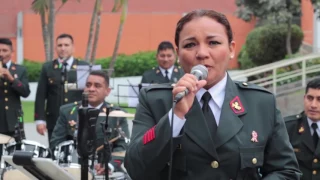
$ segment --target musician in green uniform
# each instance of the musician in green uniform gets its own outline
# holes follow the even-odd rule
[[[25,98],[29,96],[30,92],[28,77],[27,71],[25,67],[17,64],[12,61],[13,52],[13,48],[11,40],[6,38],[0,38],[0,64],[1,62],[0,71],[0,134],[4,134],[9,136],[13,136],[18,117],[22,117],[21,97]],[[0,145],[0,155],[2,155],[2,145]]]
[[[183,76],[184,72],[181,67],[178,67],[174,65],[176,60],[176,57],[174,48],[171,42],[165,41],[164,41],[159,44],[156,57],[158,64],[158,66],[152,69],[145,72],[142,76],[142,78],[141,83],[152,84],[171,83],[175,83]]]
[[[185,72],[184,76],[173,86],[169,84],[162,84],[141,88],[139,102],[133,123],[131,140],[126,153],[124,165],[131,178],[135,180],[167,180],[170,176],[172,180],[290,180],[299,180],[301,175],[295,155],[289,139],[281,113],[277,108],[275,96],[264,88],[252,84],[233,81],[227,71],[230,60],[235,56],[236,43],[233,38],[232,28],[226,16],[213,10],[196,10],[188,13],[179,20],[176,27],[175,42],[181,65]],[[185,92],[188,88],[188,92],[173,108],[173,101],[179,92]],[[198,78],[190,72],[193,67],[198,68],[198,74],[202,74],[203,79]]]
[[[62,34],[57,37],[56,42],[56,51],[58,55],[58,59],[49,62],[45,62],[42,67],[39,80],[36,94],[35,107],[35,112],[34,116],[37,127],[38,134],[44,135],[44,131],[48,131],[48,137],[50,142],[51,135],[59,114],[59,109],[61,105],[70,103],[71,102],[80,101],[83,90],[75,90],[77,87],[76,82],[82,77],[77,77],[76,69],[80,65],[88,65],[88,63],[80,60],[73,57],[74,47],[74,41],[72,36],[68,34]],[[67,72],[66,74],[64,70],[66,68]],[[70,84],[67,86],[64,84]],[[63,80],[66,78],[68,80]]]
[[[110,113],[114,110],[122,110],[119,108],[115,107],[104,100],[109,94],[111,89],[109,87],[109,78],[105,72],[101,71],[92,71],[89,76],[86,83],[86,87],[84,91],[88,92],[88,99],[89,105],[88,107],[100,109],[101,113],[99,115],[96,125],[97,146],[95,149],[100,148],[104,141],[104,135],[101,122],[105,122],[107,109],[108,108]],[[78,110],[81,103],[71,103],[61,106],[60,110],[60,114],[56,124],[53,131],[52,137],[50,142],[51,148],[54,148],[60,143],[74,138],[74,133],[76,129],[76,125],[78,120]],[[120,169],[123,160],[127,145],[126,139],[129,138],[129,133],[127,119],[123,117],[108,117],[108,127],[107,131],[111,135],[107,138],[111,142],[112,152],[122,153],[124,155],[116,155],[112,156],[111,163],[115,168],[116,171]]]
[[[318,141],[320,133],[320,78],[316,78],[318,79],[311,80],[307,85],[303,101],[304,103],[304,111],[298,114],[293,115],[285,117],[285,121],[290,140],[295,152],[299,165],[299,167],[302,172],[302,180],[320,180],[320,145]]]

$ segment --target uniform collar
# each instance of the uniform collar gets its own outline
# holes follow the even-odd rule
[[[211,95],[212,99],[217,106],[221,109],[224,101],[226,85],[227,83],[227,73],[225,73],[225,75],[223,79],[221,80],[215,85],[209,89],[207,90],[206,89],[202,88],[197,92],[196,96],[199,102],[200,102],[202,97],[205,92],[208,91]]]

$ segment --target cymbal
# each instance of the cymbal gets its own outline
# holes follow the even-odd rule
[[[2,134],[0,134],[0,144],[6,144],[10,142],[14,141],[14,138],[10,136]]]
[[[122,151],[118,152],[112,152],[112,156],[116,156],[125,157],[126,151]]]
[[[111,111],[109,114],[109,117],[132,117],[133,119],[134,115],[134,114],[127,113],[123,111],[117,110],[113,110],[115,111]]]

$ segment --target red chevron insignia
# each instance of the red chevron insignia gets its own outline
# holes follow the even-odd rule
[[[143,143],[144,145],[155,139],[155,126],[152,127],[152,128],[147,131],[144,135],[143,139]]]

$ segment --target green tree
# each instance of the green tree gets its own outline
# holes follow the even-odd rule
[[[59,8],[55,11],[55,1],[51,0],[33,0],[32,4],[31,5],[31,9],[37,14],[39,14],[41,20],[42,34],[44,44],[45,54],[46,61],[50,61],[53,59],[54,53],[54,32],[55,16],[57,13],[63,6],[68,0],[61,0],[61,4]],[[80,0],[78,0],[79,3]]]
[[[280,24],[284,23],[287,24],[286,47],[287,53],[290,57],[292,54],[291,43],[291,31],[292,21],[293,17],[297,17],[301,16],[301,0],[236,0],[236,4],[238,8],[235,14],[240,18],[246,21],[250,21],[254,16],[260,20],[265,20],[272,24]],[[315,10],[320,8],[320,0],[310,0],[313,5]]]

